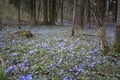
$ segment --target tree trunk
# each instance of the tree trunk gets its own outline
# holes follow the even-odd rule
[[[84,1],[82,0],[78,0],[78,3],[76,8],[75,17],[75,26],[77,30],[84,29],[83,24],[84,12]]]
[[[120,53],[120,0],[118,0],[118,4],[117,11],[118,9],[117,14],[117,25],[115,33],[116,36],[114,44],[115,52]]]
[[[63,0],[61,0],[61,24],[63,24]]]
[[[53,20],[52,21],[52,25],[55,25],[57,15],[56,12],[56,0],[53,0],[52,5],[52,16]]]
[[[117,13],[118,9],[117,11],[118,4],[118,0],[116,0],[115,7],[115,22],[117,22]]]
[[[43,0],[44,11],[44,15],[43,24],[47,25],[48,23],[48,2],[47,1],[49,0]]]
[[[34,20],[34,23],[36,23],[36,0],[34,0],[33,3],[33,11],[34,15],[33,13]]]
[[[101,49],[105,52],[103,53],[108,53],[109,49],[108,42],[107,44],[106,36],[104,35],[106,35],[104,27],[105,15],[105,8],[106,6],[105,1],[107,0],[98,0],[96,4],[96,16],[97,24],[97,28],[98,28],[100,32],[99,31],[100,37],[100,41]]]
[[[31,0],[30,2],[31,6],[31,20],[33,20],[33,16],[34,14],[33,11],[34,13],[33,6],[33,2],[35,1]]]
[[[74,0],[74,4],[73,17],[73,24],[72,31],[71,35],[74,36],[75,32],[75,19],[76,7],[76,0]]]
[[[56,10],[56,0],[49,0],[49,24],[51,25],[55,25],[57,15]]]
[[[20,16],[21,18],[20,14],[20,10],[21,2],[22,1],[18,0],[18,28],[21,29],[20,24]]]
[[[41,0],[39,0],[38,11],[37,21],[38,20],[39,20],[41,9]]]
[[[52,0],[49,0],[49,24],[52,24]]]
[[[87,7],[88,5],[87,10],[87,23],[91,23],[91,4],[90,0],[87,0]]]

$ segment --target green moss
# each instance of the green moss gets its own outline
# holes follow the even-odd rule
[[[113,49],[116,53],[119,53],[120,51],[120,43],[117,41],[115,41]]]
[[[13,35],[17,35],[19,37],[25,36],[26,38],[30,38],[34,36],[30,31],[23,30],[19,30],[21,31],[18,31],[14,33],[13,34]]]

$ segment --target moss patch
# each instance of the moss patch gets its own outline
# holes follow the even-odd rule
[[[34,36],[32,32],[24,30],[19,30],[21,31],[18,31],[12,34],[15,35],[18,37],[22,37],[25,36],[27,38],[32,38]]]

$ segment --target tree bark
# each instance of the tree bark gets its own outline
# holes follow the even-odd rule
[[[48,2],[47,1],[49,0],[43,0],[44,12],[43,24],[47,25],[48,23]]]
[[[83,24],[84,12],[84,1],[82,0],[78,0],[78,3],[76,8],[75,19],[75,25],[76,29],[81,30],[79,29],[84,29]]]
[[[116,36],[114,44],[115,52],[120,53],[120,0],[118,0],[118,4],[117,11],[118,9],[117,14],[117,24],[115,34]]]
[[[56,17],[57,17],[56,8],[56,0],[49,0],[49,24],[51,25],[55,25]]]
[[[104,28],[105,14],[106,9],[105,8],[106,6],[105,1],[107,0],[97,0],[96,5],[96,13],[95,17],[96,15],[97,24],[97,28],[98,28],[100,32],[99,31],[100,37],[100,41],[101,49],[105,52],[103,53],[107,54],[109,50],[108,42],[107,44],[106,35],[105,37],[106,33]]]
[[[61,24],[63,24],[63,0],[61,0]]]
[[[39,0],[38,11],[37,21],[38,20],[39,20],[41,9],[41,0]]]
[[[18,0],[18,28],[21,29],[20,20],[20,16],[21,18],[20,12],[21,0]]]
[[[34,0],[33,3],[33,12],[34,14],[33,13],[34,23],[36,23],[36,0]]]
[[[74,0],[74,4],[73,15],[73,20],[72,24],[73,24],[72,28],[72,32],[71,35],[74,36],[75,32],[75,19],[76,7],[76,0]]]

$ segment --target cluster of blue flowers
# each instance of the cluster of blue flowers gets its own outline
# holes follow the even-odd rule
[[[80,66],[77,65],[68,71],[73,72],[76,74],[74,75],[84,74],[85,72],[85,66],[83,65],[78,65]]]
[[[67,77],[67,76],[62,79],[64,80],[77,80],[71,77]]]
[[[49,50],[47,51],[51,50],[51,47],[46,43],[42,43],[42,47],[47,50]]]
[[[5,72],[8,73],[10,73],[18,67],[15,65],[8,67]]]
[[[5,71],[7,74],[12,73],[14,73],[20,70],[21,70],[21,72],[25,70],[26,69],[28,69],[29,63],[28,59],[25,59],[23,62],[23,63],[15,65],[13,65],[7,68]],[[20,76],[19,79],[22,80],[32,80],[32,74],[28,73],[30,74],[28,74],[24,76]]]
[[[20,80],[32,80],[33,78],[32,79],[32,74],[26,74],[28,75],[22,76],[21,75]]]
[[[96,48],[92,49],[94,50],[89,51],[89,54],[92,55],[99,54],[100,52],[100,50]]]

